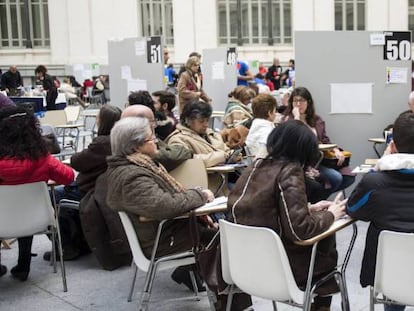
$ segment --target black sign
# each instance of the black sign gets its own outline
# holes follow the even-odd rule
[[[236,56],[236,48],[234,47],[227,49],[227,64],[230,65],[235,65],[237,61]]]
[[[150,63],[162,63],[161,44],[161,38],[160,36],[156,36],[154,37],[150,37],[147,42],[147,62]]]
[[[384,52],[384,60],[400,60],[405,61],[411,59],[411,32],[384,32],[385,37]]]

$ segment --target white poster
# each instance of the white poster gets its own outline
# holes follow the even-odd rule
[[[370,35],[370,45],[384,45],[385,43],[385,37],[384,33],[374,33]]]
[[[330,83],[331,91],[331,114],[342,114],[349,113],[347,114],[358,113],[372,113],[372,95],[373,83]]]
[[[136,41],[135,44],[135,54],[138,56],[145,55],[146,51],[146,41],[142,40],[140,41]]]
[[[212,80],[224,80],[225,76],[224,71],[224,61],[217,61],[212,63]]]
[[[386,82],[387,84],[392,83],[402,84],[406,84],[408,80],[408,71],[406,67],[386,67]]]
[[[121,78],[124,79],[128,80],[131,79],[131,67],[127,65],[123,65],[125,66],[121,66]]]
[[[147,90],[147,82],[146,80],[134,79],[131,79],[127,80],[127,92],[128,94],[131,92],[143,90]]]

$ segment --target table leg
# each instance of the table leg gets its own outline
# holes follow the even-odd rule
[[[376,146],[378,143],[374,142],[373,147],[374,150],[378,158],[381,158],[381,155],[377,149]]]

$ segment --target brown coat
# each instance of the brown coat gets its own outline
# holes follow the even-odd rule
[[[204,204],[206,200],[200,190],[190,189],[180,193],[175,190],[165,179],[146,168],[129,162],[126,158],[118,157],[110,157],[108,160],[108,168],[107,172],[108,182],[107,203],[110,208],[116,211],[124,211],[128,213],[133,223],[142,248],[146,256],[150,256],[159,222],[164,219],[171,219],[183,214]],[[186,250],[191,249],[192,244],[189,237],[189,231],[188,220],[183,219],[181,220],[171,220],[164,225],[164,229],[161,235],[157,254],[160,256]],[[143,220],[142,217],[154,220]]]
[[[188,70],[181,74],[177,86],[179,98],[179,111],[181,112],[185,104],[201,99],[206,102],[210,102],[211,98],[205,93],[202,87],[198,87],[195,79]],[[200,97],[196,92],[200,92],[201,93]]]
[[[308,209],[303,170],[298,163],[279,160],[270,159],[257,160],[253,165],[246,169],[238,180],[228,199],[228,210],[234,222],[247,225],[268,227],[278,233],[286,249],[295,279],[299,286],[305,286],[311,253],[311,247],[297,246],[294,242],[311,238],[328,229],[334,220],[334,214],[326,211],[310,213]],[[314,273],[315,276],[323,275],[332,270],[337,263],[337,255],[334,238],[327,238],[319,243]]]

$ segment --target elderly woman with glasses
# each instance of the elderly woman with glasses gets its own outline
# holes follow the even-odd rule
[[[230,150],[223,141],[219,133],[214,132],[209,126],[209,121],[212,114],[212,110],[211,105],[201,101],[196,101],[186,105],[180,116],[181,124],[177,125],[177,129],[166,138],[166,142],[170,145],[183,145],[194,153],[194,158],[201,158],[203,161],[206,167],[210,167],[225,163],[230,154]]]
[[[179,97],[179,111],[182,113],[184,106],[196,100],[196,101],[201,100],[211,104],[212,99],[205,93],[202,87],[202,77],[200,72],[199,74],[200,59],[196,56],[192,56],[187,60],[185,68],[186,69],[180,76],[177,86]]]
[[[110,208],[117,211],[124,211],[129,214],[133,223],[144,254],[149,258],[153,247],[159,222],[164,219],[171,219],[163,227],[157,251],[157,256],[171,254],[191,249],[192,245],[189,235],[189,224],[188,219],[172,219],[215,199],[212,193],[209,189],[202,190],[198,188],[186,189],[168,173],[164,167],[154,159],[158,153],[155,136],[147,118],[139,117],[126,117],[117,122],[111,131],[110,138],[111,142],[112,156],[108,158],[108,168],[107,172],[108,184],[107,202]],[[208,242],[212,236],[211,229],[200,225],[201,240]]]

